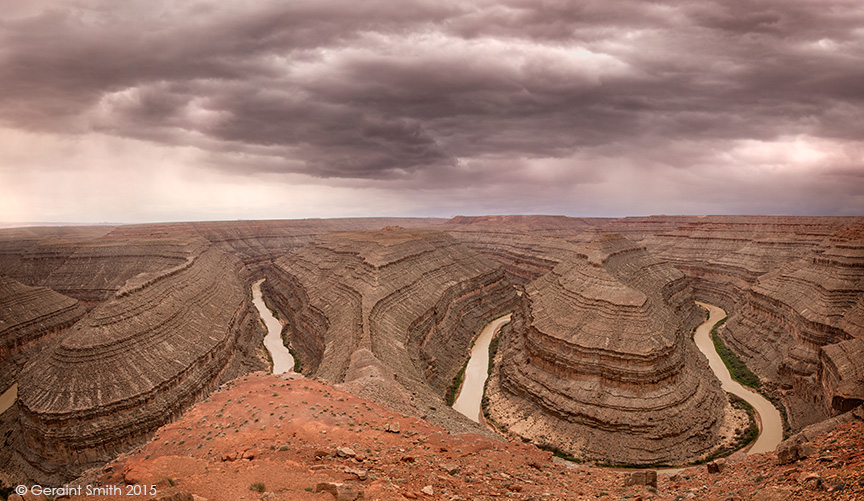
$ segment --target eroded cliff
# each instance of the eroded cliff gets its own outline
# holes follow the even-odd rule
[[[56,337],[82,317],[85,312],[79,301],[46,288],[26,286],[8,277],[0,276],[0,393],[6,390],[14,381],[29,352]]]
[[[51,463],[81,465],[107,459],[130,445],[143,441],[158,427],[172,420],[223,382],[245,372],[266,367],[259,357],[263,330],[251,303],[250,293],[239,277],[240,264],[237,259],[216,249],[211,249],[189,257],[183,264],[129,283],[128,287],[91,311],[60,340],[29,363],[19,375],[19,423],[27,449],[21,453],[32,464],[31,452]]]
[[[360,392],[376,387],[379,397],[404,401],[416,407],[415,414],[436,411],[445,414],[452,412],[441,408],[441,395],[464,362],[472,340],[485,322],[513,308],[517,295],[501,266],[471,251],[451,237],[441,232],[386,228],[378,231],[327,234],[276,261],[276,265],[265,273],[264,292],[289,324],[291,345],[304,372],[333,382],[351,384]]]
[[[487,414],[497,425],[527,440],[583,458],[616,463],[645,464],[677,462],[698,458],[717,445],[726,402],[718,382],[689,339],[692,328],[701,320],[683,273],[651,256],[646,250],[617,235],[603,235],[582,249],[584,253],[579,260],[562,263],[527,287],[510,328],[504,331],[494,370],[487,387]]]

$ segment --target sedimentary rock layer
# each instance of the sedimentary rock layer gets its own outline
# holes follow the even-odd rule
[[[158,274],[163,270],[183,263],[189,255],[198,253],[212,244],[237,257],[250,269],[310,242],[318,235],[326,232],[371,229],[396,224],[404,226],[430,226],[444,221],[436,218],[346,218],[332,219],[174,223],[114,226],[37,228],[21,228],[0,230],[0,275],[6,275],[28,285],[44,286],[81,300],[89,307],[109,298],[132,277],[141,274]]]
[[[855,218],[813,218],[782,216],[709,216],[686,222],[674,230],[647,237],[643,243],[653,254],[683,271],[693,279],[694,291],[699,298],[716,303],[728,311],[734,312],[745,293],[759,277],[786,264],[825,248],[831,236],[857,222]]]
[[[83,463],[107,458],[131,444],[142,441],[155,429],[179,415],[183,410],[213,389],[219,382],[251,369],[264,367],[256,358],[256,350],[263,336],[262,328],[252,306],[250,293],[238,277],[240,262],[215,248],[194,256],[188,262],[130,285],[128,289],[93,309],[68,332],[58,344],[48,349],[24,368],[19,379],[20,428],[29,449],[42,457],[57,463]]]
[[[471,251],[443,232],[391,228],[379,231],[328,234],[276,261],[276,266],[266,272],[265,293],[290,325],[292,348],[300,361],[303,372],[337,382],[368,378],[394,379],[409,393],[432,392],[437,400],[463,363],[473,338],[485,322],[511,309],[517,297],[501,266]]]
[[[192,223],[195,230],[210,242],[227,251],[238,256],[247,267],[271,261],[289,252],[313,241],[317,236],[327,232],[369,230],[398,225],[404,227],[433,226],[442,223],[444,219],[430,218],[342,218],[338,219],[314,219],[292,220],[212,222],[202,222]]]
[[[788,396],[796,398],[790,404],[791,417],[796,428],[848,409],[848,399],[864,394],[864,382],[855,375],[864,373],[864,358],[850,357],[851,347],[858,346],[852,340],[864,337],[861,321],[864,304],[864,240],[836,244],[821,252],[816,252],[764,275],[743,295],[739,308],[739,314],[732,318],[723,335],[748,361],[760,375],[791,390]]]
[[[171,225],[134,225],[118,227],[96,238],[82,239],[80,234],[76,239],[45,238],[21,250],[17,256],[1,267],[8,268],[8,275],[26,284],[47,287],[80,300],[90,307],[109,298],[132,277],[141,274],[158,274],[163,270],[183,263],[190,255],[200,253],[207,245],[207,241],[196,234],[186,224]],[[82,235],[91,234],[83,231]]]
[[[49,340],[81,318],[85,311],[77,300],[42,287],[29,287],[7,277],[0,276],[0,370],[0,392],[4,392],[18,373],[18,364],[12,359],[25,351]]]
[[[506,330],[497,359],[498,366],[487,387],[489,417],[498,425],[519,436],[582,458],[622,463],[646,464],[682,461],[708,452],[716,443],[726,401],[715,378],[688,338],[692,329],[700,320],[685,275],[619,235],[604,235],[585,247],[582,259],[562,263],[527,287],[510,329]]]

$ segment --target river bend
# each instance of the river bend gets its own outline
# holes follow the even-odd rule
[[[264,302],[261,290],[263,279],[253,284],[252,288],[253,298],[253,302],[266,326],[268,332],[264,340],[264,344],[271,356],[273,363],[272,374],[281,374],[287,372],[293,372],[294,365],[294,361],[293,357],[289,351],[284,345],[281,336],[282,325],[273,315]]]
[[[698,348],[706,357],[712,370],[721,383],[723,390],[733,394],[748,402],[758,414],[760,429],[759,435],[747,453],[752,454],[774,450],[782,440],[783,426],[779,411],[763,396],[741,385],[733,380],[722,360],[715,350],[710,334],[712,327],[726,315],[725,311],[716,306],[700,302],[696,303],[709,310],[709,318],[697,328],[694,339]],[[485,383],[488,376],[488,348],[494,333],[504,324],[510,320],[510,314],[489,322],[481,332],[472,348],[470,358],[464,374],[464,380],[453,408],[472,420],[479,422],[482,413],[481,404]]]

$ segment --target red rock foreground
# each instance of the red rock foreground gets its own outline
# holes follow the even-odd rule
[[[673,476],[658,475],[657,487],[624,484],[645,474],[634,475],[564,462],[528,444],[501,442],[474,434],[453,435],[422,420],[401,415],[320,382],[299,377],[293,380],[257,373],[228,384],[204,402],[197,404],[181,420],[161,428],[149,443],[68,485],[98,487],[118,485],[124,496],[74,496],[70,499],[238,500],[427,499],[531,499],[653,499],[662,500],[685,499],[716,500],[743,499],[861,499],[864,494],[864,423],[857,417],[797,449],[809,457],[781,466],[773,453],[751,456],[735,455],[719,468],[720,473],[709,473],[706,466],[695,467]],[[157,496],[127,496],[128,485],[156,486]]]

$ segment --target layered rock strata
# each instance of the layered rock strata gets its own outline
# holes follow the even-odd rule
[[[471,251],[449,236],[440,232],[392,228],[379,231],[328,234],[276,261],[276,266],[266,272],[264,293],[289,325],[291,346],[304,372],[337,383],[363,379],[371,384],[396,383],[412,398],[440,402],[440,396],[465,361],[472,340],[486,322],[512,308],[518,296],[501,266]]]
[[[173,223],[115,226],[39,228],[20,228],[0,230],[0,275],[6,275],[28,285],[47,287],[80,300],[89,308],[109,298],[131,278],[140,274],[160,274],[162,270],[184,264],[187,258],[212,245],[238,257],[249,270],[253,271],[284,254],[311,242],[316,236],[326,232],[371,229],[396,224],[404,226],[430,226],[444,221],[432,218],[345,218],[339,219]]]
[[[708,216],[686,222],[674,230],[646,237],[643,243],[653,254],[691,276],[695,294],[701,299],[717,304],[730,312],[735,312],[746,293],[762,275],[808,255],[812,252],[824,250],[829,239],[838,232],[857,223],[857,218],[816,218],[781,216]]]
[[[46,238],[22,250],[9,271],[10,276],[29,285],[43,286],[80,300],[89,307],[111,298],[130,278],[140,274],[159,274],[162,270],[183,264],[190,255],[199,253],[208,246],[207,241],[193,232],[187,225],[135,225],[118,227],[97,238],[68,241]]]
[[[434,226],[445,221],[437,218],[342,218],[338,219],[319,219],[215,222],[197,222],[192,224],[197,233],[215,245],[239,257],[247,267],[254,267],[259,264],[271,262],[282,255],[310,243],[319,235],[330,232],[371,230],[396,225],[403,227]]]
[[[252,306],[250,293],[238,276],[240,264],[236,258],[212,248],[196,255],[182,265],[139,281],[91,311],[68,332],[58,344],[46,350],[26,366],[19,376],[20,427],[28,449],[51,462],[80,464],[107,459],[130,445],[146,439],[153,430],[177,417],[189,406],[206,395],[220,383],[241,373],[266,367],[257,357],[264,331]]]
[[[864,373],[864,358],[856,358],[858,339],[864,337],[864,240],[836,244],[822,252],[817,252],[764,275],[743,295],[738,314],[732,318],[724,332],[724,337],[748,362],[759,375],[790,390],[786,394],[793,427],[798,428],[837,413],[851,409],[850,405],[864,393],[864,381],[857,376]]]
[[[606,219],[579,219],[560,216],[488,216],[484,217],[456,217],[440,228],[472,250],[501,263],[514,282],[523,285],[547,273],[560,262],[575,259],[579,252],[570,241],[595,234],[597,226],[606,223]]]
[[[499,426],[525,439],[586,459],[632,464],[650,464],[685,461],[709,452],[716,445],[727,401],[708,366],[689,339],[691,331],[704,317],[697,311],[685,275],[619,235],[604,235],[585,247],[581,259],[560,264],[527,287],[509,329],[505,330],[494,370],[487,387],[488,416]]]
[[[20,355],[29,350],[52,339],[79,320],[85,312],[79,301],[46,288],[26,286],[8,277],[0,276],[0,370],[0,393],[6,390],[12,383],[19,370],[19,362],[22,366],[24,361]]]

